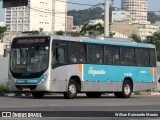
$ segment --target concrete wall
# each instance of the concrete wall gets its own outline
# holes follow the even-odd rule
[[[4,49],[3,48],[5,44],[9,44],[7,43],[0,43],[0,83],[2,83],[3,81],[3,83],[8,81],[8,70],[9,60],[9,56],[5,57],[6,58],[3,57]]]

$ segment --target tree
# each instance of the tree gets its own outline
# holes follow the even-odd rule
[[[3,42],[4,32],[8,31],[7,30],[7,27],[5,26],[0,26],[0,38],[1,42]]]
[[[101,7],[96,7],[92,8],[83,10],[69,10],[67,13],[68,16],[73,16],[74,20],[73,18],[74,21],[73,22],[74,25],[82,25],[86,23],[86,21],[97,19],[103,19],[104,21],[104,9]],[[115,8],[110,6],[110,11],[109,15],[110,21],[111,24],[112,12],[113,10],[114,12]]]
[[[34,35],[39,34],[39,31],[37,30],[32,30],[31,34]]]
[[[160,31],[156,31],[158,32],[153,33],[153,36],[159,40],[160,40]]]
[[[150,23],[155,23],[156,21],[160,21],[160,15],[153,12],[148,12],[148,16],[147,14],[148,18],[147,17],[148,21],[152,22]]]
[[[102,24],[100,23],[94,24],[96,25],[89,24],[89,22],[88,22],[86,23],[85,23],[80,32],[80,35],[84,36],[85,35],[88,33],[91,37],[92,34],[93,36],[102,35],[104,32],[104,28]]]
[[[149,43],[154,44],[156,47],[157,57],[157,61],[160,61],[160,31],[158,31],[152,34],[154,35],[151,36],[147,36],[146,38],[146,42]]]
[[[136,35],[138,34],[132,33],[129,37],[134,41],[139,43],[142,42],[140,36]]]
[[[57,35],[64,35],[64,31],[60,30],[61,31],[57,31],[56,34]]]

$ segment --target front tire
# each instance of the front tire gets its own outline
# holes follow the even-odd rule
[[[45,93],[46,92],[33,92],[31,93],[34,98],[43,98]]]
[[[74,82],[76,81],[70,80],[68,87],[68,88],[67,92],[64,93],[64,97],[67,99],[73,99],[77,96],[78,88],[77,84]]]

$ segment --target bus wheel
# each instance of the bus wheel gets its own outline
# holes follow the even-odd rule
[[[100,92],[88,92],[86,93],[87,97],[92,98],[97,98],[101,97],[102,93]]]
[[[34,98],[43,98],[43,97],[45,93],[46,92],[33,92],[31,93]]]
[[[77,96],[78,88],[77,84],[73,81],[75,80],[70,80],[68,87],[68,91],[64,93],[64,97],[67,99],[72,99],[76,97]]]
[[[122,89],[121,97],[124,98],[129,98],[130,97],[132,92],[132,87],[133,89],[131,82],[129,80],[125,80],[123,84]]]

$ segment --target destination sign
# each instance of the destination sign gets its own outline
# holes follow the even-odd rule
[[[24,44],[22,43],[26,44],[39,43],[45,43],[45,38],[37,38],[35,39],[19,39],[15,42],[17,43],[20,44]]]

